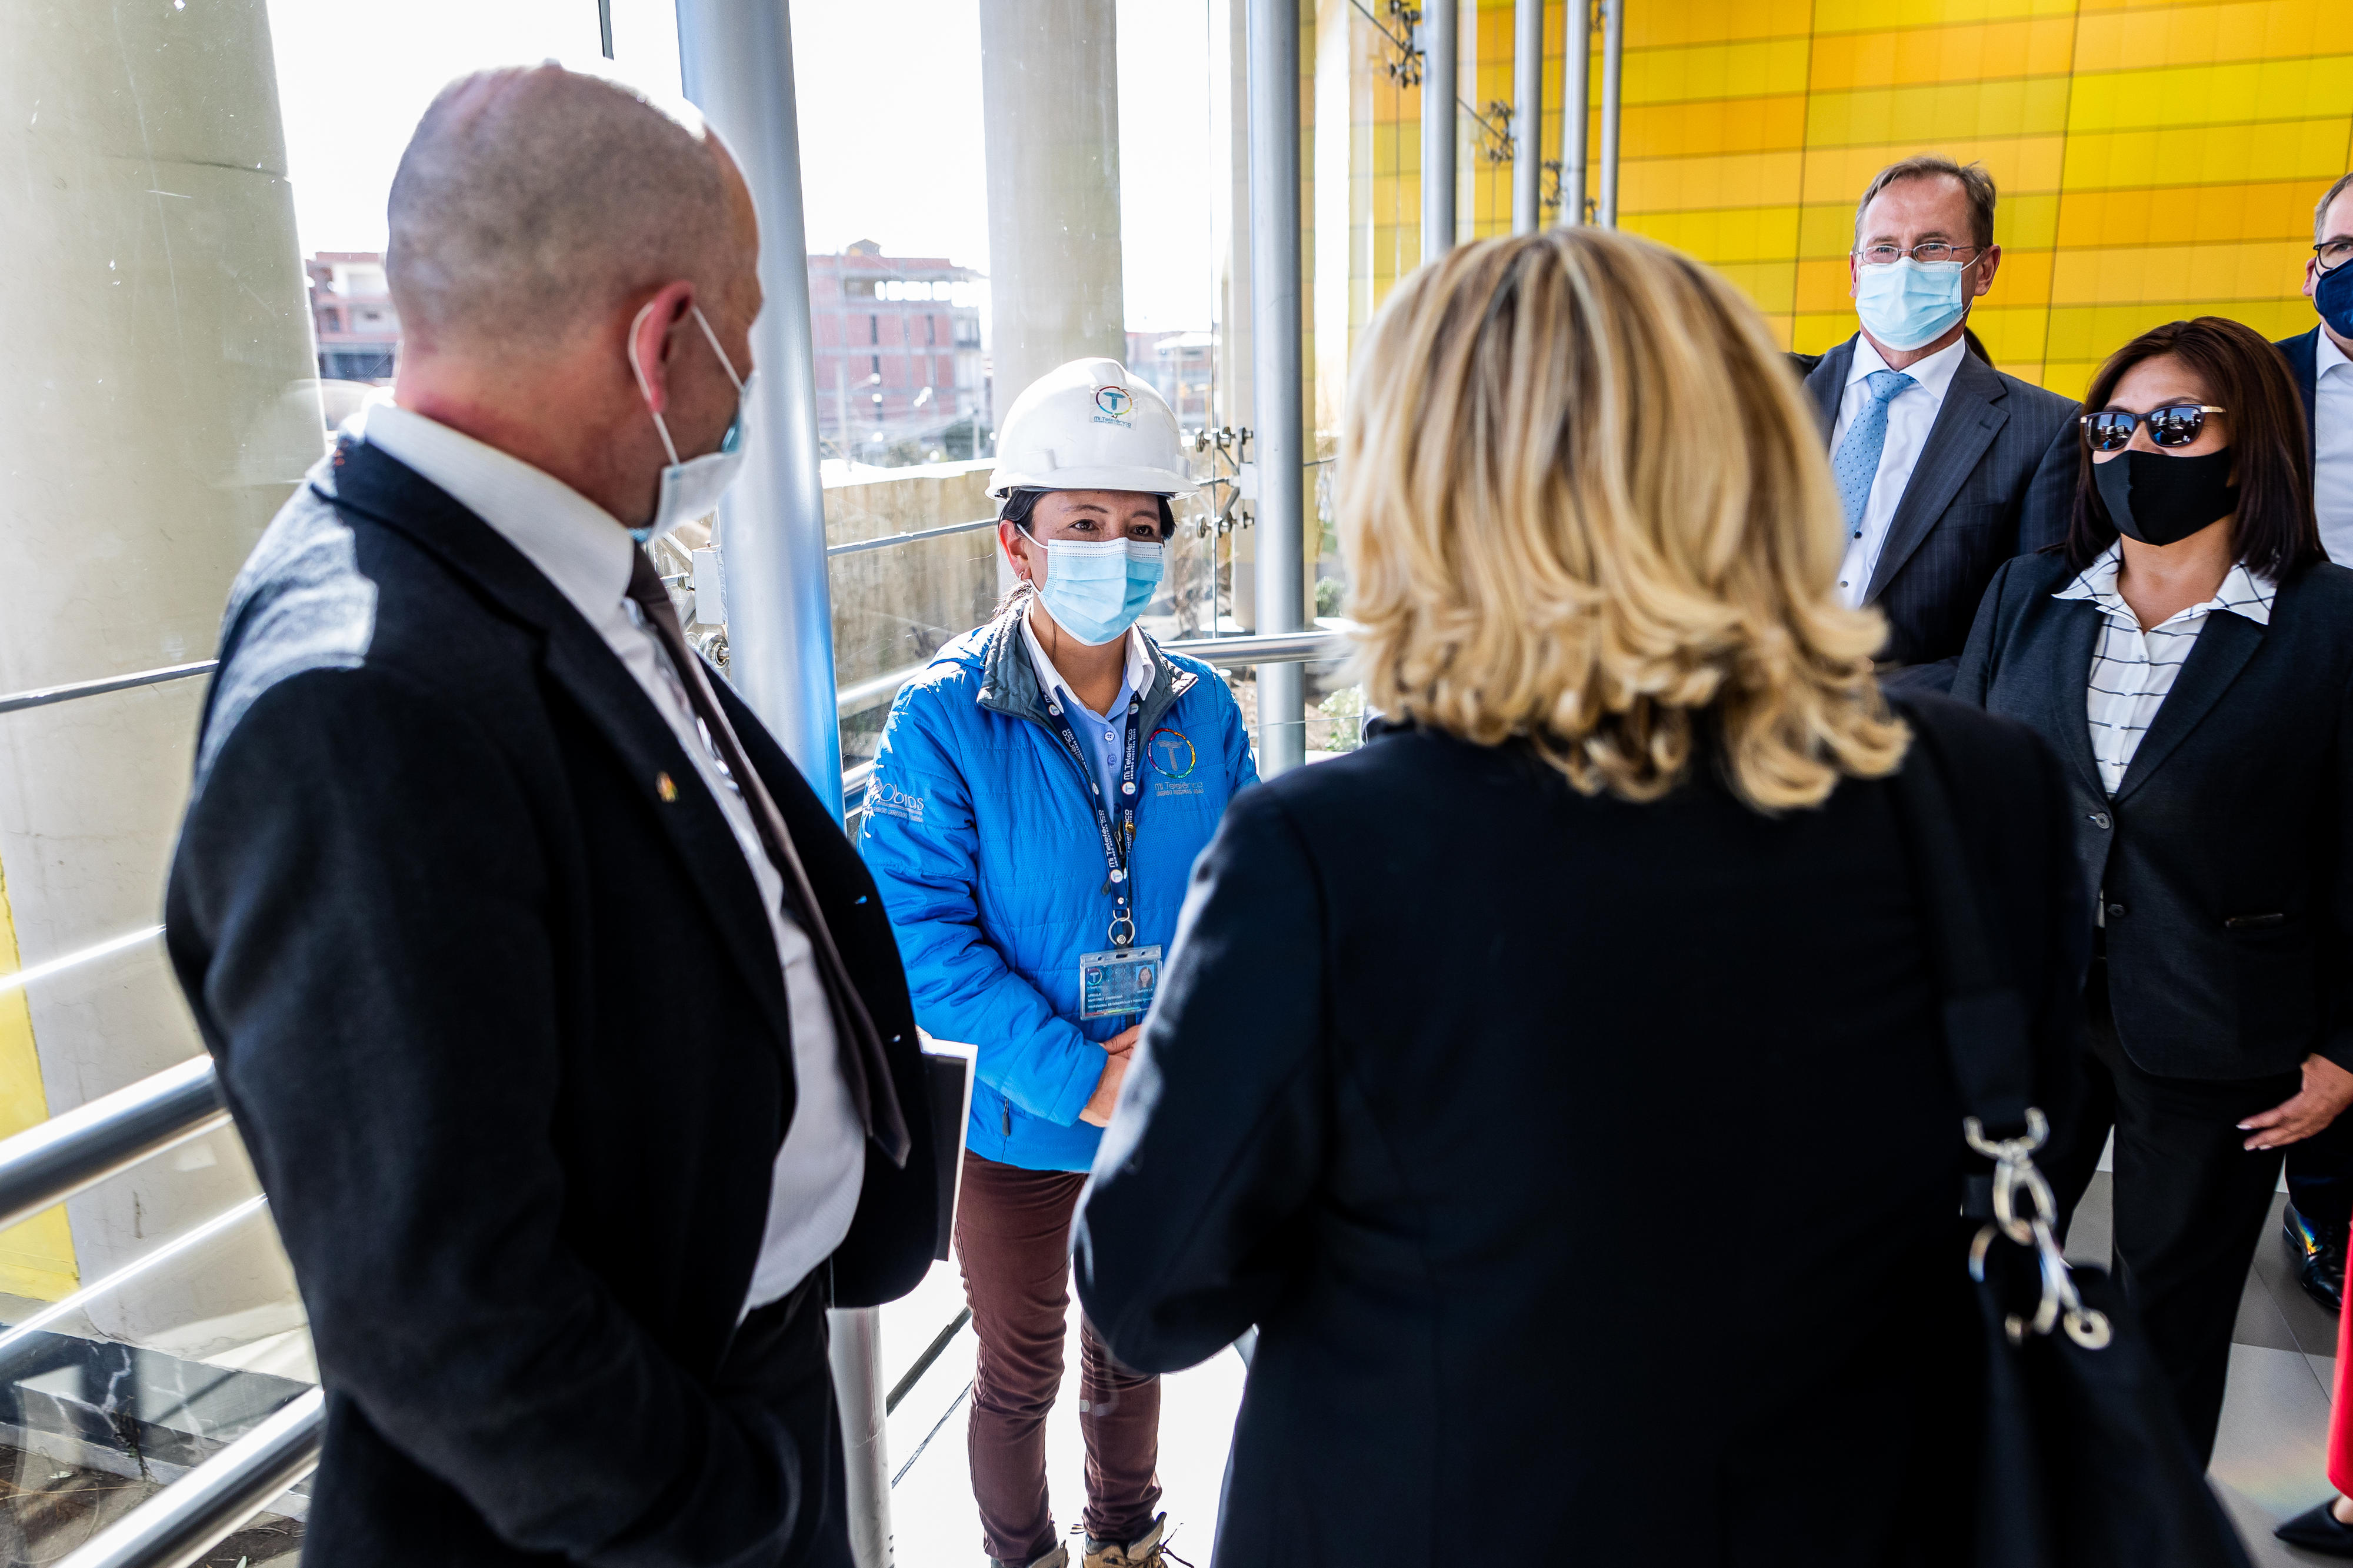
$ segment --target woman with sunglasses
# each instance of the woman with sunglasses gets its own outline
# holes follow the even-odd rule
[[[2070,1216],[2114,1128],[2115,1258],[2201,1461],[2212,1452],[2239,1297],[2289,1145],[2326,1131],[2353,1096],[2353,572],[2326,563],[2314,518],[2305,417],[2278,353],[2247,326],[2211,316],[2152,329],[2109,358],[2085,395],[2078,488],[2065,546],[2006,563],[1982,602],[1953,693],[2038,727],[2061,754],[2074,798],[2075,848],[2100,923],[2085,990],[2088,1024],[2082,1108],[2042,1160]]]

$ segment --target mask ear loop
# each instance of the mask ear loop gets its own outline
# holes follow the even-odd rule
[[[745,391],[745,382],[733,369],[732,363],[710,324],[698,306],[691,306],[692,314],[723,366],[726,370],[741,398]]]
[[[670,466],[677,467],[680,462],[678,452],[669,434],[661,414],[652,408],[652,395],[649,381],[639,360],[637,346],[642,328],[654,307],[654,300],[649,300],[633,320],[628,345],[628,356],[629,363],[666,451]],[[730,375],[734,374],[729,365]]]

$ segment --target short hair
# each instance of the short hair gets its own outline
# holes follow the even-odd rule
[[[1843,777],[1892,773],[1909,738],[1874,681],[1871,659],[1886,635],[1878,611],[1845,607],[1834,588],[1844,530],[1815,414],[1756,309],[1715,270],[1651,240],[1579,226],[1461,246],[1400,284],[1368,329],[1343,408],[1339,517],[1367,701],[1388,715],[1484,745],[1523,741],[1581,792],[1647,802],[1672,791],[1703,757],[1749,806],[1768,811],[1820,804]]]
[[[2316,204],[2314,214],[2315,245],[2325,243],[2328,237],[2325,230],[2327,216],[2329,207],[2338,196],[2353,184],[2353,173],[2347,173],[2334,181]]]
[[[1854,220],[1855,242],[1860,245],[1863,218],[1872,201],[1889,185],[1908,179],[1948,177],[1959,182],[1970,205],[1973,245],[1982,248],[1993,246],[1997,189],[1991,174],[1978,162],[1964,165],[1940,154],[1924,153],[1909,157],[1883,168],[1872,180],[1857,203]]]
[[[2093,380],[2081,406],[2086,414],[2105,410],[2125,374],[2148,359],[2174,355],[2202,379],[2213,404],[2223,409],[2237,468],[2239,495],[2234,540],[2238,560],[2252,571],[2283,583],[2326,558],[2314,510],[2310,443],[2302,400],[2279,352],[2257,331],[2236,321],[2211,316],[2168,323],[2147,331],[2111,355]],[[2116,541],[2118,531],[2095,485],[2089,439],[2079,437],[2079,477],[2065,548],[2069,565],[2081,572]]]
[[[396,173],[388,205],[387,281],[406,334],[518,350],[556,342],[635,292],[681,277],[718,287],[730,226],[725,188],[709,135],[617,82],[550,65],[478,72],[447,86],[422,116]]]

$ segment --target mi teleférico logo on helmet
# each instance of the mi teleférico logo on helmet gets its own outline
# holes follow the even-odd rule
[[[1104,385],[1097,388],[1094,394],[1095,405],[1104,414],[1116,420],[1124,420],[1134,406],[1133,395],[1124,387],[1114,385]]]

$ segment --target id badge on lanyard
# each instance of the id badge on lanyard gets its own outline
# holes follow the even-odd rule
[[[1123,757],[1120,811],[1116,825],[1100,794],[1083,748],[1058,702],[1049,705],[1062,741],[1088,786],[1108,871],[1106,888],[1113,896],[1113,912],[1107,933],[1108,948],[1079,955],[1081,1017],[1087,1020],[1142,1014],[1149,1008],[1162,968],[1161,945],[1134,945],[1134,889],[1126,861],[1135,832],[1140,701],[1130,699]]]

